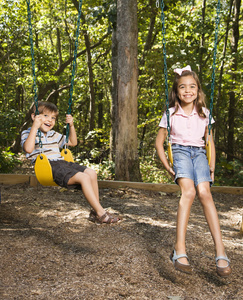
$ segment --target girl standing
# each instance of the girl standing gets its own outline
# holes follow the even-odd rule
[[[197,74],[192,71],[190,65],[182,69],[175,69],[175,77],[172,89],[169,96],[169,109],[171,133],[170,136],[172,146],[173,160],[173,168],[171,168],[166,157],[164,147],[164,143],[167,136],[167,118],[165,112],[159,125],[160,127],[156,140],[156,148],[160,159],[166,169],[180,187],[181,192],[181,196],[178,207],[177,216],[176,242],[170,258],[174,265],[175,269],[187,273],[192,273],[192,269],[188,261],[185,240],[190,211],[194,199],[197,194],[202,205],[207,222],[215,245],[216,257],[216,271],[219,276],[226,277],[232,272],[227,256],[226,256],[221,234],[218,216],[210,189],[211,184],[214,180],[215,158],[215,148],[212,136],[212,130],[209,137],[211,144],[211,161],[209,166],[206,154],[204,138],[206,140],[208,134],[209,112],[206,108],[205,101],[205,96],[203,92]]]

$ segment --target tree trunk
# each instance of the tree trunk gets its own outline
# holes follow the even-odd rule
[[[118,92],[118,96],[116,126],[116,142],[115,165],[115,176],[117,180],[134,181],[141,181],[141,177],[139,167],[139,162],[137,144],[137,81],[138,77],[137,54],[137,41],[138,37],[137,18],[137,0],[117,0],[117,29],[118,51],[118,72],[117,76]]]
[[[63,62],[62,57],[61,41],[60,35],[60,31],[58,27],[56,28],[57,38],[57,46],[58,60],[58,64],[59,68],[61,66]]]
[[[83,34],[85,42],[87,59],[88,72],[89,76],[89,83],[90,103],[90,113],[89,130],[92,131],[95,127],[95,101],[94,82],[94,78],[92,65],[91,50],[90,42],[87,30],[83,29]],[[87,23],[86,22],[84,16],[82,15],[83,24]]]
[[[237,71],[238,63],[237,54],[239,38],[239,17],[241,4],[241,0],[235,0],[234,5],[233,31],[232,44],[232,53],[233,59],[232,66],[231,71],[232,69],[232,83],[236,82],[238,80],[237,77]],[[227,161],[231,161],[233,160],[234,150],[234,137],[235,117],[236,101],[236,97],[234,89],[234,85],[232,85],[232,91],[229,93],[230,99],[228,119],[229,124],[228,137]]]
[[[117,80],[118,74],[117,76],[118,62],[118,48],[117,33],[116,26],[114,26],[112,33],[112,84],[112,88],[111,95],[112,93],[111,114],[111,122],[110,143],[110,160],[114,162],[115,162],[116,141],[115,138],[117,114],[118,102],[117,84]]]

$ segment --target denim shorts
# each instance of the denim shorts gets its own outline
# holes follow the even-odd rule
[[[68,183],[69,179],[79,172],[84,172],[87,167],[85,166],[79,165],[78,163],[68,162],[64,160],[50,160],[51,168],[52,166],[53,179],[56,184],[62,187],[68,188],[81,189],[81,186],[78,184],[72,185],[68,185]]]
[[[202,182],[209,182],[212,186],[212,180],[210,174],[210,169],[209,167],[205,149],[201,147],[188,146],[184,146],[176,144],[172,144],[173,162],[173,168],[176,174],[175,177],[175,181],[178,185],[177,180],[180,178],[188,178],[194,181],[195,186]]]

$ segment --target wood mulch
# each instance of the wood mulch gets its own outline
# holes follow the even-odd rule
[[[217,277],[214,258],[214,245],[198,199],[193,203],[187,236],[187,253],[194,268],[193,275],[188,275],[175,271],[169,257],[175,240],[176,212],[179,197],[177,193],[172,194],[127,188],[121,189],[100,189],[101,204],[110,211],[123,216],[123,221],[117,225],[104,225],[98,226],[88,221],[89,206],[80,191],[67,191],[57,187],[42,187],[34,188],[24,184],[10,186],[1,185],[0,221],[0,299],[88,299],[157,299],[161,300],[168,299],[180,300],[185,299],[243,299],[242,273],[243,261],[242,236],[239,231],[243,211],[242,204],[242,196],[226,194],[213,194],[219,215],[224,243],[233,269],[232,275],[227,279]]]

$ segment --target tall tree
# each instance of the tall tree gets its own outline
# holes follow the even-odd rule
[[[138,76],[137,55],[138,32],[137,21],[137,0],[117,0],[117,30],[118,52],[117,92],[118,92],[116,116],[115,120],[116,124],[116,129],[115,133],[116,137],[115,170],[115,175],[117,180],[140,181],[141,177],[139,167],[139,161],[137,148],[138,144],[137,139],[137,83]]]

